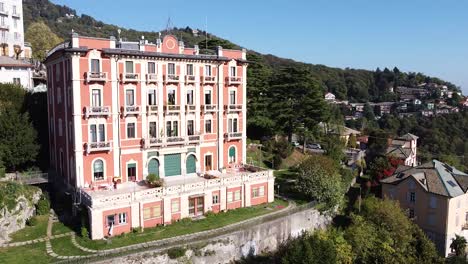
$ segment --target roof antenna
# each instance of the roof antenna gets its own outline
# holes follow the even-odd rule
[[[169,16],[167,21],[166,28],[166,34],[170,34],[172,30],[173,26],[172,24],[171,17]]]
[[[206,15],[205,20],[205,49],[208,50],[207,42],[208,40],[208,35],[207,37],[208,31],[208,19]]]

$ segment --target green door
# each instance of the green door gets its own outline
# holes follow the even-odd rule
[[[164,155],[164,162],[165,176],[170,176],[181,175],[181,155],[179,154],[167,154],[169,155]]]
[[[151,159],[149,162],[148,167],[148,174],[154,174],[158,176],[159,176],[159,161],[155,159]]]
[[[236,151],[234,147],[231,147],[230,149],[229,147],[229,151],[228,155],[229,159],[229,163],[231,163],[235,162],[236,152]]]
[[[196,171],[196,160],[194,155],[188,155],[186,163],[186,173],[195,173]]]

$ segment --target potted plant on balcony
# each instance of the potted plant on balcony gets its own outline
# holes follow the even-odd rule
[[[152,187],[162,187],[163,185],[163,180],[159,178],[159,176],[153,173],[151,173],[147,176],[146,180],[147,184]]]

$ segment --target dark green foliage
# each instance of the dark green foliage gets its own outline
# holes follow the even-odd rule
[[[38,223],[38,219],[36,217],[32,217],[26,220],[26,225],[30,226],[33,227],[31,226],[36,226]]]
[[[50,208],[50,202],[47,196],[43,194],[40,199],[36,205],[36,214],[39,215],[45,215],[49,214]]]
[[[89,238],[89,233],[87,228],[85,227],[81,227],[80,232],[80,234],[82,238],[87,238],[85,239]]]
[[[452,239],[452,241],[450,245],[451,250],[455,252],[456,256],[464,256],[466,255],[466,251],[465,251],[467,243],[465,237],[457,235],[455,235],[455,239]]]
[[[276,258],[278,259],[278,263],[285,264],[298,264],[333,263],[337,263],[337,251],[333,241],[321,238],[317,233],[309,234],[306,233],[295,239],[291,239],[282,244],[278,250]]]
[[[15,182],[11,182],[0,182],[0,211],[4,208],[10,211],[16,207],[17,203],[17,199],[23,195],[32,205],[32,199],[34,194],[40,190],[39,188],[33,186],[25,185],[20,184]]]
[[[186,248],[179,247],[175,247],[168,250],[167,253],[170,259],[176,259],[181,257],[185,255],[186,249]]]

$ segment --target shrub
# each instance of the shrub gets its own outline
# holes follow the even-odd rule
[[[89,238],[89,233],[87,228],[85,227],[81,227],[81,234],[80,232],[81,237],[85,238]]]
[[[29,226],[36,226],[38,222],[37,218],[36,217],[32,217],[28,219],[27,218],[26,224]]]
[[[0,178],[4,178],[5,176],[5,168],[4,167],[0,167]]]
[[[162,182],[162,181],[159,177],[159,176],[153,173],[152,173],[148,175],[146,179],[148,183],[149,184],[155,187],[161,187],[163,183]]]
[[[216,214],[212,211],[207,211],[209,212],[205,213],[205,217],[207,218],[214,217]]]
[[[167,253],[170,259],[176,259],[181,257],[185,255],[186,249],[184,248],[179,247],[175,247],[168,250]]]
[[[134,227],[136,228],[132,228],[132,233],[137,233],[142,232],[142,228],[140,227]]]
[[[36,206],[36,213],[39,215],[47,215],[50,211],[50,204],[49,200],[46,195],[42,195]]]

